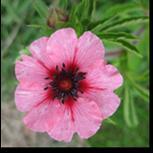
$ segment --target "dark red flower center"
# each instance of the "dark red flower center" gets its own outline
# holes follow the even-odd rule
[[[59,82],[59,88],[64,91],[68,91],[71,90],[72,86],[72,81],[69,79],[64,79],[60,81]]]
[[[63,104],[64,103],[66,99],[70,97],[74,99],[72,100],[77,100],[78,96],[78,92],[83,93],[82,83],[85,78],[86,73],[84,72],[80,72],[78,67],[73,65],[67,66],[63,63],[61,68],[58,67],[60,66],[56,66],[55,70],[53,74],[53,78],[49,85],[51,88],[53,92],[53,99],[55,98],[60,100]],[[49,88],[47,87],[43,89],[45,90]],[[48,77],[44,79],[49,79]]]

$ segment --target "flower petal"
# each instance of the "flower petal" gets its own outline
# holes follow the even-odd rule
[[[48,129],[48,134],[53,138],[56,140],[61,141],[70,142],[74,133],[74,125],[72,117],[72,112],[70,107],[66,107],[68,106],[62,104],[61,108],[60,109],[62,110],[62,114],[61,115],[59,114],[56,115],[58,116],[60,115],[60,119],[57,123],[52,129],[51,127],[49,131]]]
[[[77,47],[76,60],[81,69],[82,69],[86,67],[90,67],[94,62],[103,58],[104,56],[105,51],[102,41],[94,34],[90,32],[85,32],[79,39]]]
[[[15,67],[15,71],[16,77],[21,83],[26,84],[30,84],[34,83],[43,84],[45,83],[44,78],[48,76],[48,71],[38,62],[33,58],[29,56],[25,55],[23,55],[21,60],[16,61]]]
[[[55,64],[61,64],[66,62],[67,63],[72,62],[74,57],[75,50],[77,42],[77,37],[75,31],[71,28],[66,28],[59,30],[52,34],[48,41],[47,46],[47,52],[49,55],[49,56],[54,63]]]
[[[79,98],[75,104],[73,105],[73,109],[74,123],[76,131],[82,139],[83,138],[88,138],[96,133],[97,131],[100,127],[102,119],[101,113],[98,106],[97,105],[94,101],[90,101],[90,100],[86,98]]]
[[[108,64],[109,65],[106,65],[102,71],[104,71],[101,73],[103,73],[102,77],[104,78],[103,85],[107,87],[105,88],[108,88],[114,90],[120,87],[123,83],[123,78],[121,74],[119,72],[117,68],[112,65]]]
[[[108,118],[110,116],[115,113],[120,104],[120,98],[115,94],[111,91],[107,90],[103,90],[105,91],[97,92],[99,91],[95,92],[91,92],[93,91],[83,94],[82,96],[86,98],[88,98],[96,102],[99,107],[101,111],[102,117],[104,119]]]
[[[47,132],[48,128],[53,128],[57,123],[63,114],[63,110],[59,108],[61,108],[61,107],[60,103],[57,101],[52,101],[48,99],[46,100],[32,109],[24,118],[23,121],[25,125],[29,128],[34,131],[41,132]]]
[[[113,91],[114,90],[122,85],[123,81],[123,79],[121,75],[117,69],[113,66],[109,64],[107,65],[103,63],[105,62],[101,61],[98,61],[94,63],[87,72],[88,72],[86,76],[86,79],[91,89],[96,89],[101,90],[108,89]]]
[[[36,86],[36,84],[32,84],[31,86],[24,85],[19,84],[16,89],[15,94],[15,102],[18,109],[18,110],[23,112],[28,111],[36,105],[42,102],[47,98],[48,98],[48,92],[52,92],[48,89],[48,91],[44,91],[43,87],[41,88],[38,83]]]
[[[49,69],[51,68],[53,64],[51,60],[47,54],[46,49],[47,47],[48,37],[43,37],[39,38],[40,39],[33,41],[35,42],[32,42],[29,48],[29,49],[33,56],[35,58],[44,65]]]

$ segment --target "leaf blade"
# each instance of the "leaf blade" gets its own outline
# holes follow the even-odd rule
[[[130,81],[131,85],[133,85],[134,88],[140,93],[140,97],[141,97],[146,101],[148,102],[149,96],[149,90],[145,88],[139,84],[134,81],[130,76],[129,74],[126,74],[128,80]]]
[[[135,35],[125,32],[117,32],[119,33],[111,32],[105,33],[99,32],[101,33],[97,33],[98,36],[103,39],[118,39],[122,38],[131,39],[138,39]]]
[[[132,124],[130,118],[130,111],[128,110],[130,110],[129,106],[130,108],[130,104],[129,93],[128,88],[126,85],[125,87],[124,95],[125,99],[124,97],[123,108],[123,113],[126,124],[130,127],[132,127]]]
[[[112,42],[113,43],[114,43],[122,47],[128,51],[132,53],[137,56],[137,57],[142,58],[142,56],[137,48],[126,40],[120,39],[115,39],[117,40],[113,39],[107,39],[107,40]]]
[[[41,18],[46,18],[47,16],[48,7],[47,6],[44,2],[45,1],[39,0],[35,0],[34,3],[34,7],[36,11],[37,11]]]
[[[142,9],[139,7],[134,3],[126,3],[124,4],[117,4],[111,7],[110,9],[106,10],[107,11],[103,14],[106,16],[110,16],[113,15],[117,13],[117,14],[122,13],[122,14],[125,13],[132,11],[130,10]]]
[[[119,21],[113,22],[106,26],[101,29],[101,31],[108,31],[123,27],[128,25],[133,24],[142,23],[148,21],[149,17],[147,16],[139,16],[135,17],[130,17],[122,19]]]

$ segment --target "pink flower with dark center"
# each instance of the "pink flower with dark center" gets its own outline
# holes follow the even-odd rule
[[[75,132],[82,138],[88,138],[95,134],[100,127],[102,121],[112,115],[118,107],[120,103],[120,98],[112,92],[117,88],[122,85],[123,78],[115,67],[105,62],[104,57],[105,50],[101,40],[97,36],[90,32],[85,32],[79,39],[72,28],[65,28],[57,31],[49,37],[43,37],[35,41],[30,45],[29,49],[32,55],[33,56],[22,55],[20,60],[16,61],[15,69],[16,77],[19,82],[19,84],[16,89],[15,96],[15,100],[18,110],[27,113],[23,120],[24,124],[33,131],[42,132],[47,132],[53,139],[60,141],[70,142]]]

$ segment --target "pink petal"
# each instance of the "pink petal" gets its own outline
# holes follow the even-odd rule
[[[56,140],[61,141],[70,142],[74,133],[74,125],[72,117],[72,112],[70,107],[66,107],[68,106],[62,104],[61,108],[60,109],[62,110],[62,114],[57,114],[57,116],[60,116],[60,119],[56,125],[52,128],[49,129],[51,130],[48,130],[48,134],[53,138]]]
[[[96,35],[90,32],[85,32],[79,39],[77,47],[76,60],[80,67],[82,69],[86,67],[90,67],[95,61],[100,60],[104,57],[105,50],[102,42]]]
[[[29,49],[31,52],[34,58],[35,58],[44,65],[49,69],[51,68],[53,64],[51,60],[47,54],[46,49],[47,47],[48,37],[41,37],[43,38],[38,38],[40,39],[33,41],[35,42],[32,42],[29,48]]]
[[[40,104],[36,106],[25,116],[23,121],[25,125],[29,128],[34,131],[41,132],[47,132],[47,130],[53,128],[57,123],[63,114],[63,110],[61,108],[61,104],[57,101],[52,101],[48,99],[46,100]]]
[[[119,72],[117,68],[112,65],[109,64],[105,66],[103,70],[103,76],[101,76],[105,78],[105,81],[103,82],[107,88],[114,90],[115,89],[119,88],[123,83],[123,78],[121,74]]]
[[[96,92],[88,91],[88,93],[83,94],[82,97],[85,97],[90,99],[96,102],[99,107],[101,111],[102,117],[104,119],[108,118],[110,116],[115,113],[120,104],[120,98],[115,94],[111,91],[107,90],[103,90],[103,91]]]
[[[77,42],[77,37],[75,31],[71,28],[63,28],[65,29],[61,29],[52,34],[48,41],[47,46],[47,52],[49,55],[49,56],[54,63],[57,64],[61,65],[63,63],[69,63],[73,61],[75,50]]]
[[[36,105],[44,101],[48,96],[48,92],[50,92],[48,88],[48,91],[44,91],[44,88],[39,86],[39,83],[38,85],[34,84],[30,86],[24,85],[19,84],[16,89],[15,94],[15,102],[18,109],[18,110],[23,112],[28,111]]]
[[[101,113],[98,106],[97,105],[94,101],[90,101],[89,99],[81,98],[80,97],[74,105],[73,104],[73,109],[74,123],[76,131],[82,139],[83,138],[88,138],[96,133],[97,131],[100,127],[102,119]]]
[[[15,71],[16,77],[21,83],[26,84],[30,84],[35,83],[42,84],[46,83],[44,79],[44,78],[48,76],[48,71],[39,63],[33,58],[29,56],[23,55],[21,60],[16,61],[15,67]]]
[[[98,61],[96,62],[89,68],[87,72],[88,72],[86,76],[86,79],[91,89],[105,90],[104,89],[114,90],[122,85],[123,81],[123,79],[121,75],[117,69],[113,66],[109,64],[110,65],[105,65],[103,61]]]

